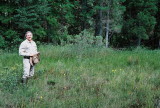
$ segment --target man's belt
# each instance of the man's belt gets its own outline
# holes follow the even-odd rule
[[[24,56],[24,59],[30,59],[30,56]]]

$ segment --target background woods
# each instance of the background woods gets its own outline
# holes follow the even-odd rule
[[[160,9],[160,2],[157,0],[24,0],[1,0],[0,7],[0,48],[6,48],[11,46],[16,47],[24,38],[24,33],[29,30],[33,31],[35,40],[46,43],[59,44],[74,43],[72,40],[79,34],[86,30],[91,33],[93,38],[97,36],[101,37],[104,45],[118,48],[127,47],[135,47],[140,45],[152,48],[159,48],[160,44],[160,34],[159,25],[160,21],[159,17]]]

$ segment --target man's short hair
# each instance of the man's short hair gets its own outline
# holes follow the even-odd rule
[[[31,33],[33,37],[33,33],[31,31],[27,31],[25,34],[25,38],[29,32],[30,33]]]

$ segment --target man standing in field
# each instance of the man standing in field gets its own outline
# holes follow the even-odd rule
[[[34,74],[34,65],[31,65],[30,58],[31,57],[39,53],[37,51],[37,46],[35,42],[32,40],[33,36],[32,32],[31,31],[27,31],[25,35],[26,39],[27,40],[24,40],[21,44],[19,48],[19,55],[23,56],[23,72],[22,81],[25,85],[27,82],[27,80],[28,78],[33,76]]]

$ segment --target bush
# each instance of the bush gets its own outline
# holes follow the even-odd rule
[[[95,37],[93,33],[88,30],[85,30],[83,31],[77,35],[73,36],[69,35],[67,37],[67,43],[69,44],[70,43],[80,47],[85,47],[98,46],[102,46],[103,44],[103,37],[101,36],[97,36]]]
[[[96,46],[100,46],[104,45],[103,41],[103,37],[101,36],[96,36],[95,39],[95,44]]]

